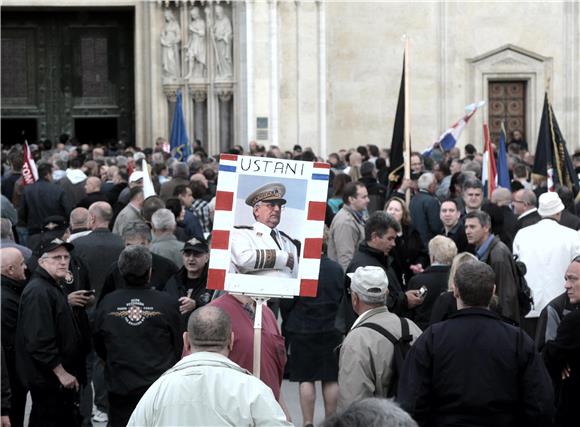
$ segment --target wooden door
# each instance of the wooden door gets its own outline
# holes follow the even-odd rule
[[[526,81],[494,81],[489,83],[489,122],[492,141],[497,144],[499,140],[499,137],[502,121],[506,129],[507,137],[506,144],[510,141],[512,131],[516,130],[520,130],[525,141],[526,139],[526,127],[525,116],[526,112],[525,108],[526,104]]]

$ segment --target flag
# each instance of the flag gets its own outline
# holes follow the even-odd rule
[[[482,170],[482,181],[484,188],[484,194],[488,199],[496,188],[496,183],[497,173],[493,147],[490,136],[488,126],[485,122],[483,125],[484,139],[483,161]]]
[[[562,135],[546,92],[537,143],[535,157],[532,172],[547,178],[548,187],[548,191],[555,191],[558,185],[567,187],[577,193],[579,189],[579,182],[570,157],[566,147],[566,143]]]
[[[26,140],[24,143],[24,153],[23,151],[24,160],[22,168],[23,185],[27,185],[32,184],[38,180],[38,173],[36,165],[34,160],[31,155],[29,147]]]
[[[511,189],[510,182],[508,167],[507,155],[506,144],[506,133],[503,121],[502,122],[499,139],[498,149],[497,170],[497,187],[502,187],[507,189]]]
[[[171,153],[173,157],[180,161],[185,161],[191,152],[186,126],[183,114],[182,103],[182,97],[181,92],[177,91],[176,103],[171,130],[170,143]]]
[[[150,176],[149,167],[145,159],[142,159],[143,184],[144,199],[146,199],[151,196],[157,196]]]
[[[400,183],[404,175],[404,153],[405,149],[404,145],[405,133],[405,55],[403,61],[403,67],[397,106],[390,151],[389,161],[390,167],[388,176],[391,186],[395,186]]]
[[[421,153],[425,156],[429,156],[434,148],[435,144],[439,143],[440,147],[445,151],[449,151],[455,146],[461,135],[465,127],[471,118],[479,108],[485,105],[486,101],[479,101],[481,102],[470,104],[465,107],[466,114],[456,122],[440,136],[438,140]]]

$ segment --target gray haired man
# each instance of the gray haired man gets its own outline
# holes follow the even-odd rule
[[[381,327],[398,339],[403,335],[403,323],[398,316],[388,311],[385,305],[388,292],[388,279],[383,268],[376,266],[359,267],[354,273],[348,274],[351,279],[351,298],[353,309],[359,316],[344,341],[340,351],[339,368],[339,386],[338,409],[343,410],[352,403],[367,397],[387,397],[392,376],[391,363],[394,353],[394,345],[385,336],[368,326],[372,324]],[[421,333],[421,329],[411,321],[405,318],[413,342]]]

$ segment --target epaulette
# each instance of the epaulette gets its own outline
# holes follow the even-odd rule
[[[234,226],[235,229],[244,229],[253,230],[253,226]]]

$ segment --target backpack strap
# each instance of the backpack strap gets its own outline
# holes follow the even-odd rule
[[[393,335],[385,329],[379,325],[375,323],[364,323],[358,326],[354,329],[361,327],[365,327],[373,330],[384,336],[386,338],[394,345],[396,345],[399,340]]]
[[[402,317],[400,318],[401,326],[401,330],[402,332],[400,340],[402,342],[406,342],[410,343],[413,339],[413,337],[410,333],[409,329],[409,325],[406,319]]]

